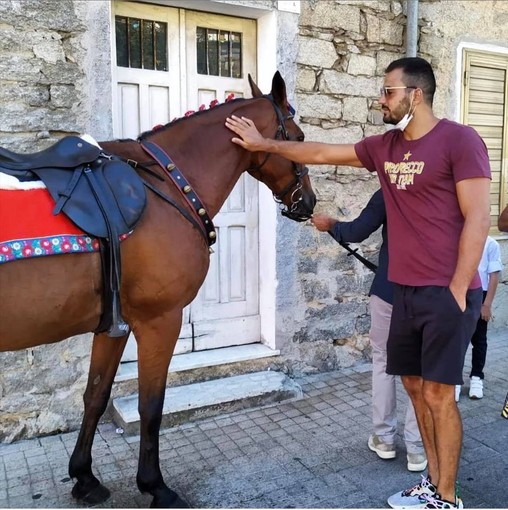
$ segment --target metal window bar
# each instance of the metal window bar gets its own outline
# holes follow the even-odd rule
[[[140,19],[140,26],[139,33],[141,69],[145,69],[146,60],[145,55],[145,51],[143,35],[146,22],[151,23],[151,31],[152,49],[151,54],[153,61],[153,68],[149,69],[157,69],[157,56],[158,44],[156,34],[156,23],[160,23],[163,26],[167,24],[161,22],[157,22],[150,20],[146,20]],[[120,19],[124,18],[126,23],[126,37],[125,44],[127,55],[128,67],[132,68],[131,28],[131,21],[139,18],[134,18],[119,16],[116,18]],[[163,65],[162,68],[167,67]]]
[[[238,36],[241,45],[241,43],[241,33],[201,27],[198,27],[204,31],[204,60],[206,68],[206,74],[211,75],[210,62],[210,53],[211,49],[210,33],[217,33],[217,41],[213,41],[217,48],[217,56],[218,76],[222,76],[233,77],[233,49],[234,39],[233,34]],[[220,42],[222,34],[227,34],[228,49],[227,62],[227,74],[222,73],[223,66],[221,64],[221,60],[224,64],[224,59],[222,56],[220,49]],[[241,69],[242,57],[241,46],[240,47],[240,51],[238,57],[240,69]]]

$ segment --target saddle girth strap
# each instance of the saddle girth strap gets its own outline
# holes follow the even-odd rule
[[[180,170],[162,148],[155,143],[144,139],[140,144],[145,151],[156,160],[170,178],[185,200],[198,220],[198,223],[209,246],[213,245],[216,241],[216,232],[212,220],[208,214],[202,202]]]

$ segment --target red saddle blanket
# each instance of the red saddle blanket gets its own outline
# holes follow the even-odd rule
[[[99,250],[99,240],[91,237],[80,229],[64,214],[53,215],[54,201],[46,189],[14,190],[6,190],[0,189],[0,263],[18,259],[58,254],[92,252]]]

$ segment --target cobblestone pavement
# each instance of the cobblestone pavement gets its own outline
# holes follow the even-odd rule
[[[166,482],[188,500],[193,507],[210,508],[384,508],[389,495],[418,481],[420,474],[407,472],[402,439],[398,437],[398,458],[384,462],[366,447],[367,439],[370,432],[371,364],[354,368],[298,378],[305,394],[303,399],[259,409],[248,410],[188,424],[160,432],[161,465]],[[468,377],[459,406],[463,417],[465,434],[459,478],[462,498],[468,508],[506,508],[508,469],[508,421],[499,416],[508,388],[508,332],[504,331],[490,337],[486,371],[485,398],[474,402],[467,397]],[[77,437],[77,432],[0,445],[0,508],[80,508],[70,494],[72,483],[67,474],[67,464]],[[127,437],[117,433],[113,424],[102,424],[96,435],[93,450],[95,471],[113,495],[98,508],[144,508],[150,505],[151,497],[138,492],[135,482],[139,437]],[[399,384],[399,415],[403,416],[406,395]],[[464,374],[468,375],[470,356],[468,352]]]

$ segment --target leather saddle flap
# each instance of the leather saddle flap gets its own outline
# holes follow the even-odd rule
[[[79,176],[63,206],[62,210],[76,225],[89,234],[96,237],[109,238],[108,229],[105,217],[106,214],[115,235],[122,235],[131,231],[141,216],[146,204],[146,193],[142,180],[131,166],[123,161],[101,157],[92,163],[78,167],[73,171],[66,168],[53,168],[33,169],[34,173],[43,181],[54,200],[58,202],[62,195],[66,198],[71,180],[76,178],[75,173],[79,171]]]

